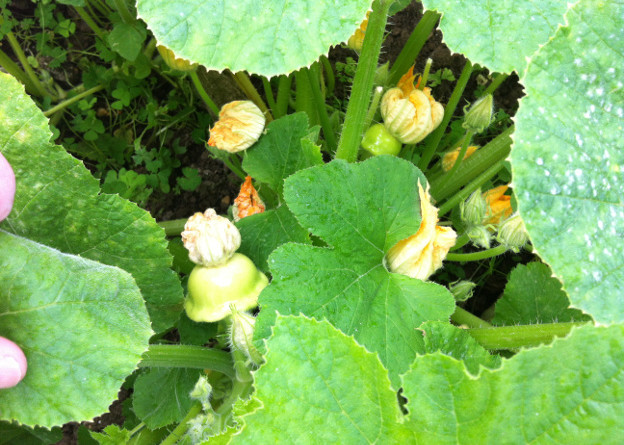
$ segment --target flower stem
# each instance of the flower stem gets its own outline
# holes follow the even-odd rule
[[[422,171],[426,170],[434,155],[454,113],[472,72],[473,67],[471,62],[466,60],[464,67],[448,102],[445,108],[444,117],[440,125],[427,139],[427,143],[424,149],[423,154],[419,162],[418,166]]]
[[[323,67],[323,72],[324,70],[327,86],[327,91],[331,94],[333,94],[335,89],[335,78],[333,70],[331,64],[326,56],[322,55],[320,58],[321,63]]]
[[[447,183],[448,183],[453,176],[459,168],[465,156],[472,139],[474,132],[470,130],[466,130],[466,131],[462,145],[458,155],[452,167],[446,174],[441,177],[438,187],[442,187]]]
[[[468,235],[464,233],[456,239],[456,243],[455,244],[450,250],[451,251],[457,250],[467,244],[470,240],[469,236]]]
[[[336,142],[334,133],[330,123],[324,98],[322,96],[318,81],[318,71],[313,67],[318,67],[318,65],[314,65],[309,69],[304,69],[303,72],[306,77],[312,92],[312,96],[320,121],[328,151],[331,153],[335,152],[336,148]]]
[[[362,136],[365,129],[364,125],[368,107],[370,103],[376,68],[387,20],[388,11],[393,0],[374,0],[372,7],[372,11],[369,17],[369,22],[352,87],[352,92],[347,109],[341,136],[336,153],[336,158],[352,162],[356,161]]]
[[[471,328],[480,328],[491,327],[492,325],[478,317],[458,306],[457,306],[454,313],[451,316],[451,320],[455,323],[459,325],[465,325]]]
[[[292,80],[290,76],[282,75],[279,79],[277,96],[276,103],[276,110],[274,110],[274,115],[276,119],[285,115],[286,114],[290,96],[290,91]]]
[[[425,68],[419,83],[419,89],[423,91],[426,86],[426,85],[432,64],[432,59],[428,58],[426,62]]]
[[[456,193],[439,208],[438,215],[440,216],[444,215],[453,209],[457,205],[464,200],[486,182],[497,174],[504,166],[504,161],[500,160],[491,167],[489,168],[467,185],[460,191]]]
[[[508,250],[506,246],[500,245],[493,248],[477,252],[471,253],[449,253],[445,259],[449,261],[465,262],[470,261],[476,261],[489,258],[500,255]]]
[[[207,93],[204,88],[197,74],[196,70],[192,70],[194,71],[190,71],[190,76],[193,83],[199,95],[210,110],[217,116],[219,115],[219,109],[217,106]]]
[[[493,94],[494,91],[508,78],[508,74],[503,73],[499,73],[493,80],[491,83],[484,92],[481,97],[487,96],[489,94]]]
[[[366,115],[364,129],[368,129],[370,126],[374,118],[378,108],[383,92],[383,87],[376,87],[374,91],[372,100],[369,108]]]
[[[265,98],[267,99],[268,105],[271,110],[275,113],[276,104],[272,89],[271,83],[270,82],[267,78],[263,77],[262,76],[262,80]]]
[[[34,72],[28,61],[17,40],[12,32],[7,32],[5,36],[8,40],[11,47],[14,53],[17,57],[21,64],[23,69],[33,86],[38,96],[42,97],[51,97],[50,93],[45,90],[45,89]]]
[[[196,417],[201,411],[202,407],[201,403],[195,402],[191,407],[186,415],[182,420],[176,427],[159,445],[175,445],[179,441],[189,428],[188,422],[192,419]]]
[[[240,179],[245,180],[246,175],[233,159],[235,159],[233,155],[223,158],[224,162],[230,170],[236,174]]]
[[[87,12],[84,8],[76,6],[74,8],[79,15],[83,20],[91,29],[102,41],[106,41],[104,33]]]
[[[59,103],[53,107],[49,109],[44,112],[44,116],[48,117],[78,101],[85,97],[89,96],[95,93],[104,89],[106,87],[103,85],[99,85],[76,95]]]
[[[187,368],[202,369],[209,369],[223,374],[231,378],[235,378],[232,359],[229,353],[220,350],[188,345],[165,345],[155,344],[149,346],[149,349],[143,354],[142,359],[138,366],[143,367]]]
[[[555,337],[562,337],[567,335],[573,328],[585,325],[588,322],[569,322],[565,323],[559,323],[511,326],[491,327],[482,327],[466,330],[472,337],[485,348],[490,350],[503,349],[515,349],[523,347],[533,347],[552,342]]]
[[[248,75],[245,71],[240,71],[234,74],[234,78],[239,87],[240,87],[248,98],[257,105],[264,114],[268,123],[272,121],[273,117],[270,111],[262,99],[260,95],[256,89],[253,85]]]
[[[395,85],[401,77],[409,68],[414,62],[428,38],[431,32],[435,26],[440,16],[437,12],[427,10],[413,31],[391,68],[389,74],[389,84]]]
[[[462,162],[461,167],[450,181],[444,183],[444,175],[431,183],[431,194],[436,201],[440,201],[451,195],[473,179],[478,176],[491,166],[502,160],[506,159],[510,152],[512,141],[510,137],[515,127],[511,126],[500,134],[494,139],[477,151],[467,159]]]
[[[170,237],[179,236],[184,229],[184,226],[187,221],[186,217],[185,219],[180,219],[165,221],[158,222],[158,225],[165,230],[166,237]]]
[[[119,13],[124,23],[131,25],[137,20],[130,12],[125,1],[126,0],[113,0],[115,7]]]

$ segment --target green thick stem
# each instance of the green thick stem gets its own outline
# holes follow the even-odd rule
[[[493,94],[494,91],[507,79],[508,75],[509,74],[499,73],[493,80],[491,83],[484,92],[481,97],[487,96],[489,94]]]
[[[158,222],[158,225],[165,230],[166,237],[170,237],[179,236],[184,229],[184,226],[188,219],[177,219],[174,220]]]
[[[125,0],[113,0],[115,7],[119,13],[122,19],[125,23],[130,25],[134,23],[136,19],[130,12],[127,5]]]
[[[427,83],[430,71],[432,64],[432,59],[428,58],[430,59],[427,59],[424,71],[420,80],[418,90],[419,88],[422,92],[426,86],[426,82]]]
[[[262,76],[262,80],[265,97],[268,103],[269,108],[271,109],[273,113],[275,113],[276,105],[275,99],[273,93],[271,84],[269,80]]]
[[[63,110],[67,107],[76,102],[84,98],[104,89],[106,87],[103,85],[99,85],[76,95],[59,103],[53,107],[49,109],[44,112],[44,116],[48,117],[54,114],[59,111]]]
[[[336,153],[336,158],[352,162],[356,161],[361,140],[364,130],[366,114],[369,106],[373,87],[376,68],[387,20],[388,11],[393,0],[374,0],[365,37],[363,42],[363,46],[353,83],[351,97],[348,105],[341,136]]]
[[[374,91],[372,100],[366,115],[364,123],[364,128],[367,129],[369,128],[374,118],[378,108],[381,99],[383,94],[383,87],[376,87]]]
[[[232,359],[229,353],[220,350],[188,345],[150,345],[148,350],[143,354],[142,359],[138,366],[143,367],[187,368],[202,369],[209,369],[223,374],[231,378],[235,378]]]
[[[312,68],[301,70],[304,72],[312,92],[312,97],[320,120],[323,133],[328,150],[332,153],[336,150],[336,141],[334,133],[330,123],[325,102],[320,89],[318,81],[317,70]]]
[[[326,83],[329,94],[333,94],[335,89],[335,78],[333,70],[331,65],[327,57],[323,55],[319,58],[323,67],[323,70],[325,74]]]
[[[75,9],[76,11],[83,20],[91,29],[101,40],[106,41],[104,33],[87,12],[84,8],[76,6]]]
[[[207,93],[204,88],[202,83],[197,74],[196,70],[190,71],[190,77],[199,95],[203,101],[212,112],[217,116],[219,115],[219,109],[217,106]]]
[[[26,89],[29,94],[36,95],[37,92],[35,87],[32,83],[30,79],[27,75],[18,65],[14,63],[8,55],[1,50],[0,51],[0,66],[8,73],[15,77],[19,81],[24,84]]]
[[[310,83],[308,80],[307,72],[307,68],[302,68],[294,73],[296,90],[295,97],[295,112],[305,112],[308,116],[308,121],[310,126],[318,125],[321,122],[314,102],[313,94]]]
[[[17,57],[20,62],[25,73],[29,79],[36,93],[40,97],[49,97],[51,96],[45,89],[32,69],[28,61],[17,40],[12,32],[8,32],[6,36],[12,49],[14,53]]]
[[[182,420],[170,434],[162,441],[160,445],[175,445],[185,434],[189,427],[188,422],[192,419],[196,417],[201,411],[202,407],[201,403],[196,402],[191,407],[186,415]]]
[[[286,114],[290,97],[290,91],[292,80],[293,79],[289,76],[284,75],[279,78],[277,98],[276,101],[276,110],[274,110],[274,114],[276,119],[281,117]]]
[[[427,10],[413,31],[391,68],[389,74],[389,83],[394,86],[401,77],[410,67],[414,62],[428,38],[431,32],[435,26],[439,18],[439,14],[433,11]]]
[[[463,234],[457,238],[455,244],[449,251],[453,251],[459,249],[468,243],[470,240],[469,236],[465,234]]]
[[[496,327],[482,327],[466,330],[482,347],[492,350],[503,349],[515,349],[523,347],[534,347],[546,343],[550,343],[556,337],[562,337],[567,335],[574,327],[578,327],[587,323],[585,322],[558,323]]]
[[[486,182],[495,176],[504,166],[504,161],[501,160],[489,168],[463,188],[462,190],[454,194],[453,197],[448,200],[442,205],[440,206],[438,214],[441,217],[450,211],[461,202],[467,198],[475,191],[479,188]]]
[[[238,85],[243,91],[248,98],[257,105],[264,114],[268,123],[272,121],[273,117],[270,111],[256,89],[253,85],[248,75],[245,71],[241,71],[234,74],[234,78]]]
[[[462,162],[461,167],[450,181],[444,183],[444,176],[441,177],[431,182],[431,195],[436,201],[440,201],[451,195],[478,176],[490,167],[500,161],[506,159],[510,152],[512,141],[510,137],[514,130],[514,126],[511,126],[483,147],[477,151],[467,159]]]
[[[465,156],[472,139],[474,132],[470,130],[467,130],[460,150],[458,155],[452,167],[446,174],[442,176],[440,180],[439,187],[442,187],[450,181],[456,172],[459,168]]]
[[[471,62],[467,60],[465,65],[447,104],[445,108],[444,117],[440,125],[427,139],[427,143],[424,149],[423,154],[417,166],[423,171],[426,170],[434,155],[455,111],[472,72],[472,66]]]
[[[456,261],[461,262],[472,261],[476,261],[493,257],[504,253],[508,250],[506,246],[500,245],[493,248],[477,252],[461,254],[457,253],[450,253],[444,258],[448,261]]]
[[[451,320],[456,324],[461,325],[465,325],[471,328],[480,328],[491,327],[492,325],[460,307],[456,307],[455,312],[451,316]]]

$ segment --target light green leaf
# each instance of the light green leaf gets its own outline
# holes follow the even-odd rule
[[[108,35],[107,39],[110,47],[128,61],[133,62],[137,57],[142,49],[143,43],[146,37],[146,32],[144,28],[138,24],[131,25],[121,22],[115,24],[112,31]]]
[[[569,301],[566,294],[561,288],[561,283],[553,276],[549,267],[542,263],[534,262],[527,265],[517,265],[511,273],[503,295],[496,303],[496,311],[492,323],[496,325],[534,324],[560,322],[585,321],[591,318],[578,310],[569,308]]]
[[[285,204],[276,209],[268,210],[262,213],[248,216],[235,223],[240,232],[242,240],[241,245],[238,251],[248,256],[261,271],[265,272],[269,270],[267,260],[269,256],[277,247],[288,242],[294,242],[304,244],[310,244],[308,232],[302,228]]]
[[[120,269],[61,252],[0,230],[0,336],[11,339],[23,349],[28,362],[28,371],[23,381],[15,387],[0,391],[0,417],[5,420],[16,420],[20,423],[50,427],[71,421],[89,420],[107,410],[127,375],[133,371],[147,347],[151,331],[143,300],[132,277]]]
[[[371,0],[320,1],[316,0],[247,0],[212,2],[200,0],[189,0],[182,2],[173,2],[165,0],[137,0],[138,13],[152,31],[159,43],[173,50],[177,56],[203,65],[209,69],[222,70],[228,68],[235,72],[243,70],[270,77],[291,72],[299,68],[311,65],[321,54],[326,54],[331,46],[346,41],[360,24],[371,5]]]
[[[173,368],[153,368],[137,377],[134,387],[133,409],[138,418],[151,429],[156,429],[180,421],[188,412],[193,402],[189,395],[198,380],[201,370],[197,369]]]
[[[421,355],[434,353],[438,351],[459,360],[463,361],[466,368],[472,375],[477,375],[481,366],[492,369],[499,367],[501,361],[499,356],[489,354],[489,352],[480,345],[463,329],[461,329],[444,322],[436,322],[432,321],[423,323],[419,329],[422,332],[424,339],[423,343],[416,344],[417,352]]]
[[[98,184],[81,162],[73,158],[60,147],[49,142],[51,135],[46,118],[26,94],[22,86],[10,76],[0,73],[0,151],[11,164],[16,175],[17,188],[13,210],[7,219],[0,224],[0,228],[67,253],[77,255],[103,263],[120,267],[133,275],[146,301],[154,329],[161,331],[171,326],[178,318],[183,297],[178,277],[170,268],[171,260],[164,234],[149,213],[116,195],[99,194]]]
[[[53,444],[61,440],[63,436],[61,429],[58,426],[50,430],[38,427],[32,428],[25,426],[19,426],[6,422],[0,422],[0,444],[5,445],[17,444],[22,445],[30,445]]]
[[[299,170],[323,163],[320,148],[310,140],[310,131],[306,114],[302,112],[286,116],[270,123],[267,127],[266,132],[254,147],[248,150],[243,161],[243,169],[256,180],[267,184],[275,191],[281,195],[282,193],[284,179]]]
[[[268,351],[265,364],[255,373],[256,397],[261,401],[263,407],[241,419],[245,426],[241,433],[233,438],[232,443],[244,444],[255,443],[292,443],[300,444],[339,443],[348,444],[371,443],[400,443],[400,426],[396,421],[401,415],[397,402],[396,394],[391,388],[387,373],[376,355],[369,352],[325,321],[320,322],[302,317],[279,317],[267,345]]]
[[[108,426],[100,433],[94,432],[90,432],[92,438],[96,440],[101,445],[126,445],[131,438],[131,434],[130,431],[119,427],[118,425],[113,424]]]
[[[616,437],[624,437],[622,418],[624,411],[624,325],[615,325],[608,328],[583,327],[573,331],[569,338],[556,340],[551,346],[522,351],[511,359],[505,361],[501,369],[494,371],[483,369],[478,380],[468,374],[463,364],[450,357],[438,354],[417,357],[411,369],[404,378],[404,394],[409,401],[407,408],[410,412],[406,425],[415,434],[413,443],[432,444],[471,444],[584,443],[591,444],[612,443]]]
[[[288,206],[304,227],[328,243],[330,247],[324,248],[289,243],[278,248],[268,259],[273,281],[260,295],[259,302],[261,309],[256,328],[256,338],[267,337],[276,312],[283,314],[305,314],[319,319],[325,318],[370,350],[378,353],[383,363],[389,369],[391,378],[398,388],[398,375],[406,371],[416,354],[416,343],[423,341],[417,326],[427,320],[447,320],[454,308],[454,299],[447,289],[434,283],[427,283],[387,271],[383,263],[386,252],[399,241],[415,233],[419,229],[421,218],[417,182],[426,183],[422,173],[410,163],[395,157],[379,156],[358,164],[337,161],[300,171],[286,180],[284,194]]]
[[[555,33],[559,24],[563,23],[563,16],[569,4],[560,0],[507,0],[501,1],[479,0],[423,0],[423,4],[426,9],[434,9],[443,14],[440,23],[445,42],[453,51],[462,53],[474,63],[482,64],[494,71],[510,73],[515,70],[521,74],[526,66],[526,58],[530,56]]]
[[[589,314],[599,323],[624,322],[624,295],[621,291],[624,275],[624,183],[622,171],[624,164],[624,90],[621,85],[624,74],[624,35],[621,31],[624,21],[624,4],[620,1],[585,0],[578,3],[567,14],[568,26],[559,30],[554,38],[534,56],[523,81],[527,95],[522,101],[516,119],[515,144],[511,154],[513,178],[518,207],[537,252],[551,267],[555,275],[561,280],[573,306]]]

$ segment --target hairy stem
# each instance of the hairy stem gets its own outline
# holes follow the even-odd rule
[[[471,253],[450,253],[444,258],[448,261],[466,262],[467,261],[476,261],[493,257],[502,254],[508,250],[506,246],[500,245],[493,248],[477,252]]]
[[[480,328],[491,327],[492,325],[478,317],[458,306],[455,311],[451,316],[451,320],[456,324],[461,325],[465,325],[471,328]]]
[[[367,110],[370,102],[376,69],[386,24],[389,7],[393,3],[392,0],[375,0],[372,7],[373,9],[369,17],[369,21],[352,87],[352,92],[347,109],[341,136],[336,153],[336,158],[352,162],[356,162],[361,139],[363,134]]]
[[[160,445],[175,445],[179,441],[189,428],[188,422],[192,419],[196,417],[201,411],[202,407],[201,403],[195,402],[191,407],[186,415],[182,420],[170,434],[162,441]]]
[[[558,323],[527,325],[492,327],[480,327],[467,330],[468,333],[479,343],[484,347],[491,350],[502,349],[516,349],[522,347],[533,347],[553,341],[555,337],[562,337],[567,335],[573,328],[587,324],[587,322],[568,322],[566,323]]]
[[[500,73],[496,75],[491,83],[484,92],[481,97],[487,96],[489,94],[493,94],[494,91],[507,79],[508,75],[504,73]]]
[[[155,344],[149,346],[149,349],[143,354],[142,359],[138,366],[143,367],[187,368],[202,369],[209,369],[223,374],[231,378],[235,377],[231,355],[224,351],[197,346],[183,345],[165,345]]]
[[[328,151],[332,153],[336,150],[336,142],[334,133],[330,123],[328,114],[327,113],[326,105],[319,86],[318,80],[318,76],[314,75],[318,71],[311,69],[304,69],[303,72],[304,72],[312,92],[312,96],[320,121]]]

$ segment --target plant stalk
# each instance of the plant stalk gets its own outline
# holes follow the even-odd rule
[[[439,187],[443,187],[447,183],[448,183],[459,168],[465,156],[472,139],[474,132],[468,129],[465,134],[463,142],[461,148],[457,157],[451,169],[445,174],[441,178],[439,183]]]
[[[21,64],[23,69],[33,86],[38,96],[42,97],[51,97],[50,93],[47,92],[34,72],[28,61],[26,56],[22,50],[17,40],[12,32],[7,32],[6,36],[12,49],[14,53],[17,57]]]
[[[184,226],[188,219],[177,219],[173,220],[158,222],[158,225],[165,230],[166,237],[172,237],[179,236],[184,229]]]
[[[106,40],[104,33],[87,12],[84,8],[77,6],[73,7],[79,15],[83,20],[100,39],[105,42]]]
[[[7,54],[0,50],[0,65],[6,72],[10,74],[23,84],[24,84],[27,90],[31,94],[36,94],[36,89],[32,83],[30,79],[22,69],[16,64],[13,61]]]
[[[44,112],[44,116],[48,117],[52,115],[61,110],[63,110],[72,104],[84,98],[104,89],[106,87],[103,85],[99,85],[76,95],[59,103],[53,107],[49,109]]]
[[[312,97],[315,104],[318,115],[320,119],[323,132],[328,151],[332,153],[336,151],[336,140],[329,119],[325,102],[320,90],[319,84],[317,80],[317,76],[314,76],[312,69],[304,69],[303,71],[306,77],[312,92]]]
[[[573,328],[585,325],[588,322],[569,322],[565,323],[558,323],[527,325],[492,327],[482,327],[466,330],[472,337],[485,348],[490,350],[505,349],[515,349],[523,347],[533,347],[553,341],[555,337],[562,337],[567,335]]]
[[[195,402],[191,407],[186,415],[182,420],[170,434],[162,441],[160,445],[175,445],[179,441],[189,428],[188,422],[192,419],[196,417],[202,410],[202,406],[200,402]]]
[[[240,87],[248,98],[258,106],[265,116],[267,123],[271,122],[273,120],[273,116],[256,89],[253,85],[248,75],[245,71],[240,71],[234,74],[234,78],[239,87]]]
[[[451,316],[451,321],[458,325],[465,325],[471,328],[482,328],[491,327],[492,325],[462,308],[457,306],[454,313]]]
[[[341,136],[336,153],[336,158],[352,162],[356,162],[361,139],[364,131],[364,127],[367,110],[370,103],[376,68],[387,20],[388,11],[393,0],[375,0],[373,3],[366,34],[363,42],[363,46],[354,78],[351,97],[349,101]]]
[[[489,94],[493,94],[494,91],[508,78],[508,74],[503,73],[499,73],[493,80],[487,88],[483,93],[481,97],[487,96]]]
[[[196,70],[192,70],[194,71],[190,71],[190,77],[199,95],[208,108],[213,112],[215,116],[219,116],[219,109],[217,106],[207,93],[204,88],[202,83],[197,74]]]
[[[274,110],[274,115],[276,119],[285,115],[287,112],[288,105],[290,97],[290,91],[292,80],[290,76],[283,75],[279,77],[278,90],[276,101],[276,110]]]
[[[122,19],[126,24],[131,25],[137,20],[130,12],[127,5],[125,0],[113,0],[115,7],[119,13]]]
[[[500,245],[493,248],[477,252],[471,253],[448,253],[445,259],[448,261],[457,261],[459,262],[476,261],[493,257],[497,256],[504,253],[508,250],[506,246]]]
[[[139,367],[191,368],[198,369],[209,369],[223,374],[231,378],[235,378],[232,359],[229,353],[220,350],[188,345],[170,345],[152,344],[149,348],[143,355]]]

